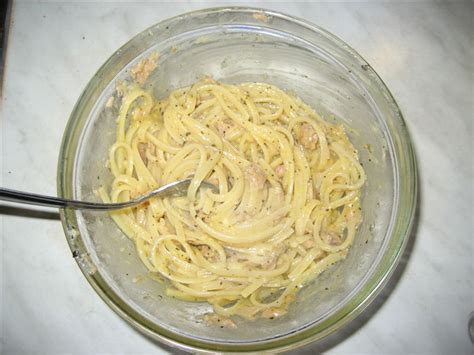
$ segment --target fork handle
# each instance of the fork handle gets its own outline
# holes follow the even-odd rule
[[[36,194],[19,191],[15,190],[0,188],[0,200],[8,201],[18,203],[51,207],[62,208],[87,209],[94,210],[106,210],[123,208],[128,205],[127,203],[107,204],[72,200],[55,197]]]
[[[187,179],[175,181],[162,186],[139,197],[125,202],[109,203],[104,203],[90,202],[68,199],[29,193],[10,189],[0,188],[0,200],[2,200],[19,203],[44,206],[62,208],[85,209],[98,211],[115,210],[134,206],[142,203],[152,197],[163,197],[176,194],[181,195],[185,194],[186,190],[193,179],[188,177]],[[207,182],[203,181],[200,186],[217,190],[217,187]]]

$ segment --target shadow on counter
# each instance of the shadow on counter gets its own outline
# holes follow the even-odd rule
[[[0,216],[13,216],[38,219],[56,220],[60,220],[60,214],[56,211],[50,211],[38,209],[19,207],[8,205],[0,205]]]

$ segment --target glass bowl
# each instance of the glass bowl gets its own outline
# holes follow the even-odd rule
[[[189,350],[233,352],[244,351],[286,350],[322,338],[351,320],[365,308],[381,289],[393,270],[407,242],[415,207],[416,195],[416,166],[408,134],[399,109],[389,91],[371,67],[352,49],[339,39],[313,24],[277,12],[250,8],[229,7],[202,10],[181,15],[161,22],[140,33],[112,55],[91,80],[80,97],[72,113],[65,131],[58,163],[58,192],[61,197],[95,200],[94,189],[111,183],[111,175],[106,167],[107,151],[115,138],[115,112],[105,107],[118,82],[129,77],[129,68],[155,51],[159,53],[158,67],[145,84],[159,97],[165,96],[173,89],[191,84],[208,75],[218,80],[231,83],[256,81],[274,84],[297,95],[328,120],[344,124],[350,138],[357,149],[368,178],[362,195],[363,221],[347,258],[322,274],[313,282],[301,290],[285,316],[275,319],[237,320],[237,330],[210,326],[202,322],[201,316],[210,311],[210,306],[204,303],[185,302],[164,296],[166,285],[152,279],[136,254],[134,244],[125,237],[107,214],[94,212],[63,210],[61,216],[66,236],[74,256],[88,281],[107,304],[133,326],[154,339]]]

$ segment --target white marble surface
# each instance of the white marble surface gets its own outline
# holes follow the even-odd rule
[[[474,44],[473,3],[432,4],[428,3],[377,4],[373,2],[349,3],[286,3],[252,2],[251,5],[264,6],[308,19],[334,33],[355,48],[377,71],[392,91],[404,114],[416,148],[420,175],[419,209],[412,239],[394,278],[373,305],[354,322],[322,343],[308,346],[299,351],[306,354],[322,351],[333,353],[409,353],[469,354],[474,349],[467,332],[468,315],[474,310],[473,265],[473,180]],[[2,186],[51,194],[56,192],[56,164],[62,133],[74,104],[84,86],[102,63],[124,42],[153,23],[182,12],[219,4],[208,2],[180,3],[111,1],[30,2],[16,1],[13,5],[3,86],[1,113],[1,141]],[[170,353],[172,349],[155,344],[132,329],[105,305],[86,282],[72,257],[56,214],[3,208],[1,212],[1,352],[8,354],[31,353]]]

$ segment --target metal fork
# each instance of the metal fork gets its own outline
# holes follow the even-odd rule
[[[139,197],[126,202],[116,203],[101,203],[81,201],[28,193],[20,191],[0,188],[0,200],[3,200],[18,203],[53,207],[79,209],[102,211],[121,209],[138,205],[153,197],[164,197],[174,195],[184,195],[192,179],[187,179],[175,181],[148,192]],[[210,188],[216,190],[216,186],[207,182],[202,182],[200,186]]]

